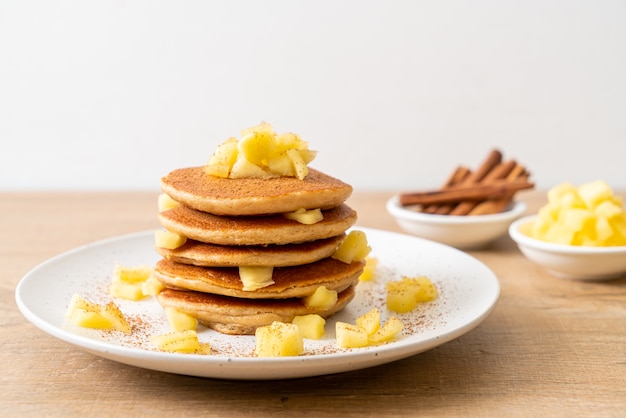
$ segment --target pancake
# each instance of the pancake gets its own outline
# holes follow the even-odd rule
[[[276,300],[277,299],[242,299],[196,292],[167,289],[163,290],[157,297],[158,302],[165,308],[170,307],[194,317],[202,324],[224,334],[239,335],[253,335],[257,327],[269,325],[274,321],[291,322],[295,316],[310,314],[317,314],[326,318],[344,308],[353,298],[355,294],[354,286],[350,286],[338,295],[338,301],[333,307],[327,310],[321,310],[307,307],[302,300],[297,298]]]
[[[309,168],[309,173],[302,181],[294,177],[258,178],[222,178],[206,174],[201,167],[189,167],[172,171],[161,179],[161,189],[173,199],[194,209],[219,215],[243,216],[290,212],[300,209],[331,208],[343,203],[352,194],[352,187],[344,182],[313,169]]]
[[[183,290],[190,290],[246,299],[273,299],[300,298],[313,294],[318,287],[325,286],[329,289],[340,292],[358,282],[358,278],[362,272],[365,262],[360,261],[349,264],[330,258],[325,258],[314,263],[288,267],[278,267],[274,268],[272,277],[274,284],[251,291],[244,291],[242,282],[239,276],[239,269],[234,267],[202,267],[178,263],[165,259],[160,260],[154,268],[153,274],[165,287]]]
[[[174,208],[159,213],[159,220],[166,229],[197,241],[222,245],[257,245],[280,244],[292,244],[328,238],[342,234],[357,221],[357,213],[344,203],[339,206],[323,211],[324,219],[312,225],[307,225],[288,219],[281,215],[253,216],[220,216],[195,210],[185,205],[180,205]]]
[[[190,239],[182,246],[175,249],[169,249],[156,247],[156,251],[165,258],[175,262],[200,266],[225,267],[252,266],[281,267],[312,263],[332,255],[346,235],[342,234],[334,237],[298,244],[272,245],[246,245],[228,246],[204,243]]]

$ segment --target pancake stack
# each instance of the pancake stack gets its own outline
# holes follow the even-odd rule
[[[356,222],[357,213],[344,203],[353,190],[348,184],[313,169],[302,179],[286,176],[266,178],[223,178],[207,174],[203,167],[190,167],[172,171],[161,180],[161,190],[175,202],[169,209],[160,211],[159,220],[166,230],[186,238],[184,245],[171,249],[156,246],[157,252],[163,257],[154,267],[154,275],[166,288],[156,297],[160,304],[195,317],[200,323],[225,334],[254,334],[257,327],[268,325],[275,321],[290,322],[297,315],[314,314],[327,318],[342,309],[352,300],[359,277],[363,270],[364,261],[343,262],[331,257],[346,236],[346,231]],[[308,306],[304,300],[322,286],[337,292],[337,301],[333,306],[321,308]],[[242,282],[240,270],[272,267],[270,282],[255,285]],[[288,218],[283,214],[320,208],[323,218],[317,222],[306,224]]]

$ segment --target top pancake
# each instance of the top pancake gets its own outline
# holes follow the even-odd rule
[[[189,167],[172,171],[161,179],[161,189],[173,199],[195,209],[218,215],[256,215],[291,212],[301,208],[310,209],[327,209],[340,205],[352,194],[352,186],[309,167],[309,174],[302,180],[292,177],[260,178],[222,178],[206,174],[201,167]]]

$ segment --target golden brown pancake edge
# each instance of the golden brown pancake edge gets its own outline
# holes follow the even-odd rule
[[[202,324],[224,334],[239,335],[252,335],[259,326],[269,325],[274,321],[291,322],[295,316],[310,314],[317,314],[323,317],[327,318],[343,309],[355,297],[355,287],[351,286],[338,294],[338,302],[328,310],[307,307],[302,300],[297,298],[287,299],[242,299],[191,291],[185,291],[169,289],[163,290],[156,298],[163,308],[170,307],[194,317]]]
[[[273,275],[274,284],[251,291],[245,291],[239,275],[239,270],[235,267],[203,267],[183,264],[164,259],[159,260],[153,270],[153,274],[165,287],[181,290],[190,290],[245,299],[281,299],[310,296],[319,286],[324,286],[331,290],[341,291],[353,284],[357,283],[365,265],[365,261],[356,261],[349,264],[330,258],[326,258],[316,262],[304,265],[274,268]]]
[[[260,178],[242,178],[234,179],[217,177],[206,174],[202,167],[188,167],[171,171],[161,179],[161,189],[173,199],[198,210],[220,215],[242,216],[289,212],[301,209],[330,208],[345,202],[352,192],[352,187],[342,181],[311,168],[308,175],[302,180],[292,177]]]
[[[181,205],[159,213],[158,217],[162,225],[168,230],[198,241],[215,244],[226,245],[247,245],[292,244],[328,238],[341,234],[355,224],[357,220],[357,213],[345,203],[333,208],[322,211],[324,218],[315,224],[307,225],[288,219],[281,214],[264,216],[220,216],[196,210],[185,205]]]

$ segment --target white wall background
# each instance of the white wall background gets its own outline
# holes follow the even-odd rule
[[[604,178],[615,187],[626,188],[626,1],[580,0],[371,1],[359,0],[314,1],[276,0],[252,1],[92,1],[0,0],[0,190],[157,189],[159,178],[175,167],[203,164],[219,142],[265,119],[279,131],[298,131],[320,153],[313,166],[348,182],[360,190],[411,189],[438,186],[459,162],[476,167],[493,146],[528,166],[539,188],[568,180],[577,183]]]

